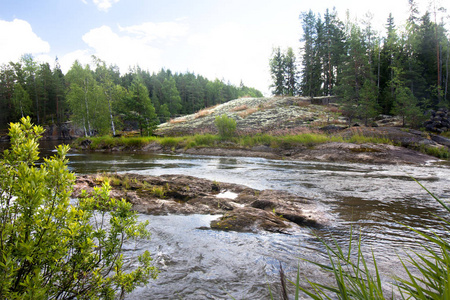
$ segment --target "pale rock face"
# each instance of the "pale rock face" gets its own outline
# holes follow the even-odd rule
[[[209,108],[201,110],[195,114],[189,115],[174,119],[169,122],[159,125],[155,133],[158,135],[169,135],[190,134],[202,132],[208,132],[215,133],[216,129],[214,125],[215,117],[225,114],[229,117],[236,120],[238,131],[252,131],[257,132],[272,130],[289,129],[309,126],[314,123],[319,124],[330,122],[345,125],[346,121],[335,114],[330,110],[330,106],[324,105],[312,105],[310,98],[298,97],[270,97],[266,98],[242,98],[234,100]]]

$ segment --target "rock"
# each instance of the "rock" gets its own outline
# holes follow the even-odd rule
[[[244,232],[257,232],[262,230],[271,232],[284,233],[288,234],[294,232],[296,226],[285,219],[267,211],[259,209],[246,207],[247,208],[241,208],[225,214],[224,216],[217,220],[211,221],[211,228],[219,230],[228,230]]]
[[[439,144],[447,147],[450,148],[450,139],[441,136],[435,135],[431,135],[431,139],[435,142]]]
[[[436,112],[432,111],[428,112],[430,113],[430,119],[424,122],[423,125],[427,131],[431,132],[440,133],[446,132],[449,130],[450,126],[450,117],[448,113],[448,110],[443,108],[439,108]]]
[[[92,142],[90,139],[87,139],[83,140],[80,144],[84,149],[85,147],[85,149],[89,147]]]
[[[84,175],[77,178],[74,193],[74,197],[80,197],[81,190],[85,190],[88,194],[92,192],[94,187],[105,181],[109,181],[112,188],[110,195],[115,198],[124,198],[133,205],[133,209],[145,214],[161,215],[172,214],[224,214],[221,218],[211,223],[211,228],[221,230],[230,230],[248,232],[267,231],[285,233],[292,233],[299,229],[299,226],[316,226],[327,223],[327,219],[318,211],[315,201],[285,192],[273,190],[258,191],[244,186],[234,184],[213,182],[205,179],[182,175],[146,176],[134,174],[103,174],[101,175]],[[224,198],[223,190],[237,195],[234,199]]]
[[[321,127],[320,130],[325,132],[328,133],[334,133],[342,130],[346,128],[334,125],[326,125],[328,126]]]
[[[214,121],[216,117],[225,114],[229,117],[235,119],[237,124],[237,131],[244,134],[251,134],[271,131],[279,133],[280,130],[289,130],[303,128],[307,128],[312,123],[317,122],[322,124],[327,123],[333,118],[333,123],[341,124],[345,124],[345,120],[338,118],[334,119],[329,112],[331,106],[323,105],[313,105],[310,98],[298,97],[269,97],[265,98],[241,98],[224,103],[217,106],[205,109],[195,114],[185,116],[178,118],[166,123],[160,124],[154,133],[156,135],[169,136],[200,133],[218,133]]]

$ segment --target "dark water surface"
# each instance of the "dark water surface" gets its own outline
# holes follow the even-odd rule
[[[332,236],[343,246],[347,245],[351,226],[356,234],[362,233],[362,246],[367,253],[374,252],[385,283],[392,281],[391,276],[395,274],[403,274],[397,255],[404,257],[405,250],[418,249],[416,236],[402,224],[425,230],[433,229],[439,233],[440,221],[434,216],[446,216],[439,206],[410,176],[415,178],[444,201],[450,202],[450,166],[447,162],[420,166],[378,165],[368,164],[270,160],[259,158],[245,158],[180,155],[154,155],[138,153],[71,153],[69,166],[71,170],[79,174],[98,172],[129,172],[147,175],[178,174],[190,175],[219,181],[243,184],[256,189],[279,189],[318,200],[318,211],[328,216],[330,224],[324,228],[311,230],[306,228],[299,234],[291,236],[271,233],[257,234],[201,230],[196,228],[208,225],[216,216],[151,216],[141,215],[140,219],[149,219],[152,239],[141,244],[135,249],[131,247],[127,253],[132,256],[148,249],[152,254],[155,264],[161,271],[157,280],[129,295],[129,299],[234,299],[269,299],[269,284],[275,294],[278,284],[278,270],[281,263],[289,278],[294,279],[299,265],[301,277],[320,282],[328,282],[330,278],[299,258],[325,261],[325,249],[318,241],[315,234],[331,242]],[[44,154],[52,153],[43,149]]]

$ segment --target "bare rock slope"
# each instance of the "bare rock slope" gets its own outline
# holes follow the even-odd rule
[[[160,125],[154,134],[167,136],[200,133],[215,133],[216,129],[214,125],[214,121],[216,117],[224,114],[237,121],[237,130],[241,132],[262,132],[291,129],[312,124],[318,125],[329,123],[345,123],[345,119],[336,114],[336,109],[332,106],[317,105],[311,104],[311,99],[300,97],[269,97],[267,98],[242,98],[234,100],[209,108],[205,109],[193,114],[174,119],[169,122]]]

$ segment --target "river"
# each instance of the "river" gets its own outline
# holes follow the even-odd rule
[[[405,257],[405,251],[418,249],[416,236],[404,224],[423,230],[435,229],[439,234],[440,221],[435,216],[445,216],[444,210],[410,177],[415,178],[442,200],[450,202],[450,163],[444,162],[419,166],[397,165],[378,165],[350,163],[272,160],[259,158],[180,155],[157,155],[138,153],[70,153],[69,169],[79,174],[99,172],[129,172],[147,175],[184,174],[218,181],[243,184],[256,189],[274,189],[283,190],[316,200],[320,211],[328,216],[330,225],[317,229],[305,229],[297,235],[287,235],[271,233],[252,234],[198,229],[217,217],[208,215],[176,216],[154,216],[140,215],[140,219],[150,221],[151,240],[127,249],[127,255],[133,256],[147,249],[151,252],[155,264],[161,271],[157,280],[135,290],[127,299],[269,299],[269,287],[276,295],[279,284],[278,270],[281,263],[289,279],[294,279],[299,268],[301,278],[307,278],[312,281],[328,282],[331,278],[300,258],[326,262],[326,250],[317,238],[318,236],[331,243],[333,237],[344,247],[348,244],[350,227],[358,237],[360,232],[364,252],[375,255],[386,286],[394,274],[400,275],[404,274],[397,256]]]

